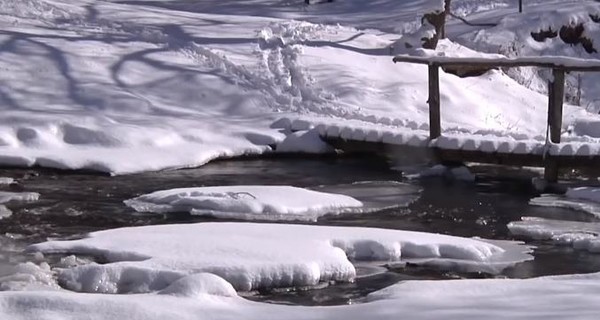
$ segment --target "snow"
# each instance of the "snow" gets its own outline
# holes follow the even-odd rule
[[[349,196],[320,192],[289,186],[219,186],[211,187],[183,188],[157,191],[125,201],[125,204],[140,212],[155,212],[159,213],[172,212],[189,212],[195,215],[209,215],[221,218],[280,220],[310,220],[314,221],[319,217],[326,214],[339,214],[345,212],[359,212],[363,206],[361,202]]]
[[[212,1],[189,3],[177,1],[101,1],[29,0],[17,3],[3,1],[0,10],[6,48],[0,55],[0,67],[5,75],[0,96],[4,108],[0,123],[0,165],[39,166],[67,169],[87,169],[122,174],[153,170],[200,166],[213,159],[274,152],[328,152],[332,150],[316,140],[313,133],[291,133],[279,130],[271,125],[282,117],[305,116],[314,120],[331,120],[346,124],[343,137],[366,138],[375,123],[405,131],[428,129],[426,66],[391,63],[390,46],[402,33],[418,30],[422,13],[440,9],[440,1],[411,0],[402,2],[385,0],[374,3],[352,0],[309,6],[289,1],[257,0],[251,3]],[[503,135],[511,132],[533,138],[544,134],[546,119],[546,97],[521,85],[500,71],[492,71],[480,77],[461,79],[446,73],[441,74],[443,128],[446,133],[458,130],[466,134],[487,130]],[[473,44],[479,48],[479,40],[458,43],[448,40],[433,55],[461,56],[473,54]],[[600,117],[566,105],[564,124],[577,128],[578,118],[596,122]],[[455,12],[471,13],[491,8],[489,3],[463,0],[453,4]],[[420,134],[403,135],[401,140],[411,145],[426,145]],[[455,39],[465,29],[451,20],[447,30]],[[531,3],[549,8],[560,1],[547,4]]]
[[[571,27],[581,24],[583,29],[582,37],[588,38],[594,44],[598,44],[598,26],[590,17],[599,12],[598,4],[591,1],[570,1],[547,3],[541,1],[530,5],[522,13],[497,11],[486,14],[474,15],[470,20],[498,21],[498,26],[477,30],[472,30],[464,34],[457,34],[457,41],[470,47],[475,50],[495,54],[503,54],[509,57],[538,57],[544,59],[552,59],[545,57],[558,56],[565,56],[572,61],[580,59],[585,64],[598,64],[599,53],[588,53],[580,44],[565,43],[558,34],[562,27]],[[596,113],[599,109],[598,100],[597,71],[588,73],[573,73],[567,76],[566,99],[570,102],[576,102],[578,87],[581,87],[581,107]],[[509,75],[523,85],[540,92],[546,92],[547,88],[546,82],[551,79],[550,72],[531,68],[516,68],[508,71]],[[547,31],[549,30],[557,32],[557,36],[539,41],[533,39],[532,32]],[[591,128],[586,125],[580,126],[577,123],[594,123],[598,120],[581,117],[575,121],[575,125],[578,129]],[[577,135],[585,135],[592,132],[576,130]],[[579,86],[578,81],[579,76],[582,80]]]
[[[36,201],[39,199],[40,195],[39,193],[33,192],[14,192],[0,191],[0,204],[5,203],[12,201]]]
[[[330,146],[322,140],[317,130],[310,130],[306,131],[300,131],[289,134],[281,143],[277,145],[276,150],[278,152],[288,153],[292,152],[313,153],[330,153],[335,151],[333,147]]]
[[[489,66],[487,65],[507,66],[516,65],[527,66],[532,64],[537,65],[543,65],[549,67],[566,67],[576,69],[598,69],[600,72],[600,60],[596,59],[587,59],[559,56],[529,56],[509,57],[498,55],[485,55],[478,52],[476,57],[462,55],[448,56],[443,53],[438,56],[434,50],[420,49],[425,53],[421,56],[397,55],[394,59],[395,62],[407,62],[425,64],[430,64],[451,65],[455,64],[459,65],[463,64]]]
[[[12,211],[5,206],[4,205],[0,205],[0,220],[11,216],[12,215]]]
[[[596,217],[600,217],[600,189],[595,187],[578,187],[574,188],[569,188],[563,197],[561,196],[549,194],[543,194],[542,196],[531,199],[530,204],[534,205],[552,207],[559,207],[572,209],[588,213]]]
[[[0,165],[87,169],[117,174],[199,166],[214,159],[275,152],[333,152],[320,138],[330,138],[472,151],[587,156],[600,154],[598,74],[586,73],[582,77],[582,108],[574,106],[578,74],[568,74],[563,141],[560,145],[545,143],[547,107],[546,89],[549,72],[525,68],[492,71],[467,79],[440,72],[443,137],[428,141],[427,66],[392,62],[393,54],[406,52],[400,45],[420,28],[422,14],[441,9],[441,0],[343,0],[306,7],[301,0],[185,1],[0,0],[1,43],[0,66],[3,75],[0,88]],[[442,235],[378,229],[232,223],[197,224],[130,228],[97,232],[82,240],[52,241],[32,246],[29,250],[90,255],[109,262],[101,265],[77,256],[64,256],[55,268],[39,261],[22,263],[0,276],[1,290],[35,290],[26,292],[0,292],[0,319],[263,319],[267,317],[293,319],[390,319],[401,315],[411,319],[532,319],[596,319],[599,310],[600,274],[517,280],[406,281],[370,295],[366,304],[313,308],[262,304],[241,299],[234,290],[311,285],[331,280],[350,281],[357,275],[352,262],[371,261],[381,265],[408,262],[467,271],[495,272],[529,258],[530,247],[515,242],[460,238]],[[516,14],[516,1],[453,0],[451,11],[474,22],[498,22],[498,27],[472,27],[450,18],[446,29],[449,39],[440,41],[437,51],[411,50],[411,54],[438,61],[461,59],[557,63],[565,65],[598,66],[599,53],[588,54],[581,46],[564,43],[558,37],[539,42],[532,40],[531,32],[580,23],[586,28],[582,35],[599,44],[600,29],[589,14],[600,12],[599,5],[591,1],[525,0],[525,14]],[[265,218],[265,209],[277,206],[274,217],[315,217],[353,202],[350,198],[328,196],[312,204],[303,197],[310,190],[293,190],[294,198],[266,188],[260,198],[231,196],[231,188],[201,199],[187,195],[174,204],[160,196],[144,204],[156,209],[198,211],[194,205],[211,203],[211,214]],[[593,223],[559,222],[527,218],[509,225],[513,231],[596,252],[598,228]],[[575,207],[600,214],[594,194],[573,191],[565,197],[541,197],[542,202]],[[1,192],[0,201],[34,201],[40,194]],[[141,294],[130,295],[73,293],[59,287],[57,281],[67,289],[89,292]],[[1,204],[0,216],[11,212]],[[329,209],[310,207],[334,203]],[[0,177],[0,185],[13,182]]]
[[[45,254],[54,253],[79,254],[100,257],[110,263],[92,264],[58,270],[59,282],[71,290],[86,292],[118,293],[129,292],[144,292],[160,290],[181,277],[191,273],[207,272],[215,274],[225,279],[238,290],[247,291],[259,288],[302,286],[314,286],[320,282],[335,281],[352,281],[357,274],[351,261],[378,261],[382,263],[412,262],[418,264],[469,271],[498,272],[507,267],[532,258],[527,252],[531,249],[516,242],[461,238],[444,235],[405,231],[363,228],[244,223],[202,223],[196,224],[134,227],[95,232],[82,240],[62,241],[51,241],[30,246],[28,251],[39,251]]]
[[[0,177],[0,185],[6,185],[10,184],[14,182],[14,179],[13,178],[5,177]]]
[[[546,240],[550,240],[557,244],[571,246],[576,249],[583,250],[596,253],[600,253],[600,223],[594,222],[583,222],[555,220],[533,217],[523,217],[522,221],[512,222],[507,225],[512,234],[517,235],[524,236],[535,239]]]
[[[211,274],[198,274],[187,276],[156,294],[116,295],[81,294],[69,292],[0,292],[0,317],[7,319],[81,319],[102,320],[127,318],[132,320],[251,319],[263,319],[267,317],[291,319],[368,319],[381,320],[393,318],[400,314],[407,318],[429,320],[443,317],[449,319],[536,319],[596,319],[599,310],[600,273],[584,275],[547,277],[531,279],[495,279],[424,281],[405,281],[369,295],[366,303],[339,306],[321,307],[290,306],[252,302],[236,296],[226,282]]]

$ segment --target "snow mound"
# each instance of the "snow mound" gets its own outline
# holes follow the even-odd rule
[[[49,265],[43,262],[38,265],[30,262],[13,265],[2,270],[0,276],[0,291],[11,290],[9,291],[38,290],[57,290],[60,288],[56,282],[52,271]]]
[[[159,292],[161,294],[165,294],[183,297],[198,297],[202,295],[208,295],[228,297],[236,297],[237,293],[230,283],[229,283],[222,278],[210,273],[199,273],[183,277],[177,280],[164,289]]]
[[[220,186],[214,187],[185,188],[157,191],[125,201],[125,204],[140,212],[155,212],[159,213],[172,212],[189,212],[196,215],[208,215],[224,218],[283,220],[315,220],[324,214],[357,211],[364,206],[361,202],[348,196],[314,191],[290,186]]]
[[[161,290],[183,276],[195,273],[208,272],[219,276],[231,283],[236,290],[247,291],[259,288],[310,286],[329,281],[352,281],[356,275],[356,270],[350,261],[382,261],[380,263],[405,261],[449,268],[466,268],[470,271],[498,272],[504,268],[532,258],[528,253],[530,248],[514,242],[481,240],[418,232],[362,228],[244,223],[202,223],[198,224],[149,226],[117,229],[91,233],[88,238],[70,241],[51,241],[30,246],[27,250],[45,253],[61,253],[100,256],[110,264],[93,264],[58,270],[59,281],[68,288],[77,291],[110,293],[143,292]]]
[[[512,222],[508,224],[509,231],[514,234],[540,240],[550,240],[559,245],[567,245],[579,250],[584,250],[596,253],[600,253],[600,223],[588,222],[583,222],[555,220],[533,217],[523,217],[522,221]]]

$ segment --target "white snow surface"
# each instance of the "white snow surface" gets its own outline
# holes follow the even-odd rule
[[[600,7],[597,2],[587,1],[534,1],[527,4],[524,13],[519,14],[515,11],[501,10],[494,10],[473,15],[467,19],[472,21],[483,22],[497,22],[497,26],[489,28],[477,28],[463,34],[454,33],[451,37],[456,36],[455,40],[475,50],[514,57],[537,56],[535,57],[567,56],[571,59],[582,59],[596,61],[591,63],[596,64],[600,56],[598,52],[599,27],[592,17],[600,12]],[[598,72],[579,73],[575,72],[567,75],[566,97],[567,101],[574,101],[577,94],[577,88],[581,87],[581,107],[597,113],[600,109],[598,101]],[[540,92],[547,92],[547,80],[551,80],[550,71],[531,68],[516,68],[507,72],[510,76],[526,86]],[[589,53],[579,44],[565,43],[558,34],[562,27],[574,27],[580,24],[584,29],[581,35],[592,41],[596,52]],[[588,135],[600,138],[600,130],[587,124],[597,124],[598,120],[594,118],[587,120],[582,118],[575,123],[575,133],[579,135]],[[556,32],[557,36],[540,41],[535,40],[530,33],[550,30]],[[579,86],[578,77],[582,78]]]
[[[297,152],[308,153],[313,153],[317,154],[322,153],[330,153],[335,151],[334,148],[329,145],[322,140],[317,130],[309,130],[305,131],[300,131],[289,134],[281,143],[277,145],[276,152],[293,153]]]
[[[567,245],[579,250],[583,250],[596,253],[600,253],[600,223],[596,222],[580,222],[574,221],[554,220],[535,217],[522,217],[522,221],[511,222],[507,225],[512,234],[543,240],[550,240],[559,245]]]
[[[182,188],[158,191],[125,201],[125,204],[140,212],[155,212],[159,213],[172,212],[189,212],[196,215],[209,215],[224,218],[279,220],[309,220],[314,221],[319,217],[326,214],[337,214],[345,212],[357,212],[364,206],[361,202],[351,197],[344,195],[320,192],[289,186],[258,186],[229,186]]]
[[[239,297],[227,282],[212,274],[200,273],[181,278],[157,294],[116,295],[110,294],[86,294],[61,291],[29,292],[0,292],[0,318],[14,320],[37,319],[53,320],[74,319],[106,320],[113,319],[147,320],[252,319],[276,318],[281,319],[349,320],[358,319],[389,320],[401,315],[406,318],[429,320],[444,318],[452,320],[467,319],[596,319],[600,308],[600,273],[525,279],[492,279],[425,281],[405,281],[369,295],[366,303],[340,306],[320,307],[291,306],[252,302]]]
[[[109,293],[144,292],[160,290],[181,277],[191,273],[207,272],[215,274],[225,279],[238,290],[246,291],[268,287],[312,286],[327,281],[352,281],[357,274],[351,261],[379,261],[383,264],[404,261],[420,264],[469,271],[497,272],[516,263],[532,259],[528,253],[530,248],[516,242],[473,239],[417,232],[366,228],[244,223],[200,223],[196,224],[134,227],[95,232],[85,239],[69,241],[50,241],[30,246],[27,250],[45,253],[61,253],[91,255],[110,262],[105,264],[92,264],[63,269],[58,272],[59,281],[68,288],[76,291]]]
[[[355,120],[359,123],[372,124],[381,119],[395,127],[408,130],[427,127],[427,66],[392,63],[389,46],[403,32],[417,29],[423,13],[439,9],[440,1],[418,0],[403,1],[383,0],[367,3],[361,0],[346,0],[306,7],[299,1],[257,0],[249,2],[209,0],[189,3],[180,1],[2,0],[0,4],[0,21],[4,46],[0,54],[0,64],[4,77],[0,92],[0,164],[24,166],[36,165],[66,169],[89,169],[121,174],[160,169],[199,166],[213,159],[269,152],[289,134],[270,127],[276,119],[286,116],[304,115],[316,119]],[[512,132],[530,137],[543,136],[546,122],[546,96],[524,87],[500,71],[492,71],[480,77],[461,79],[449,74],[441,73],[443,128],[447,131],[476,132],[483,129],[501,134]],[[497,6],[477,0],[453,1],[454,10],[465,14],[490,9],[500,12],[511,2],[498,2]],[[598,116],[566,105],[564,123],[578,128],[578,119],[597,122]],[[306,148],[305,140],[292,137],[280,150],[319,152],[328,148]],[[444,43],[439,51],[470,54],[466,47],[451,41]],[[447,31],[452,35],[472,31],[451,22]],[[543,3],[547,9],[562,1],[534,1],[531,5]]]

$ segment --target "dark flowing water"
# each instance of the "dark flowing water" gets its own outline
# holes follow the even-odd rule
[[[119,227],[154,224],[214,221],[216,219],[185,214],[141,214],[125,206],[123,200],[154,191],[172,188],[223,185],[291,185],[348,194],[385,207],[395,202],[387,194],[379,194],[368,187],[378,181],[401,181],[407,184],[405,194],[397,196],[397,203],[404,203],[415,197],[415,190],[421,189],[419,198],[407,206],[397,206],[370,213],[323,217],[315,224],[324,225],[375,227],[432,232],[461,236],[476,236],[493,239],[513,239],[506,226],[508,222],[518,220],[523,216],[539,216],[558,219],[594,221],[584,214],[565,209],[528,206],[528,200],[536,195],[530,183],[533,173],[519,170],[492,172],[487,168],[479,168],[477,183],[464,183],[436,178],[424,180],[403,180],[400,172],[389,170],[386,161],[370,158],[327,158],[323,159],[252,159],[215,162],[197,169],[158,172],[115,177],[79,172],[66,172],[37,169],[0,169],[0,177],[13,177],[19,182],[14,186],[0,186],[3,191],[32,191],[41,193],[40,201],[26,203],[20,202],[9,203],[7,207],[13,211],[13,215],[0,221],[0,266],[27,260],[19,251],[26,245],[52,238],[73,238],[82,236],[87,232]],[[276,290],[258,293],[248,298],[256,300],[283,303],[323,305],[359,302],[366,294],[402,280],[429,279],[454,279],[492,276],[483,274],[460,274],[455,272],[408,266],[369,276],[360,277],[353,283],[337,284],[320,289]],[[536,276],[593,272],[600,271],[600,255],[578,251],[565,247],[558,247],[545,242],[527,242],[536,246],[535,259],[505,270],[499,277],[527,278]],[[358,274],[371,274],[371,268],[359,266]],[[367,181],[372,184],[354,184]]]

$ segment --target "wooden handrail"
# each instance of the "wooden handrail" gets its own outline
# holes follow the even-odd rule
[[[435,65],[443,67],[478,67],[491,69],[501,67],[538,67],[556,69],[561,69],[566,71],[595,72],[600,72],[600,60],[596,59],[586,59],[558,56],[524,57],[509,58],[501,56],[493,58],[483,57],[458,57],[438,56],[426,57],[403,55],[398,55],[393,58],[394,63],[403,62],[420,64]]]

